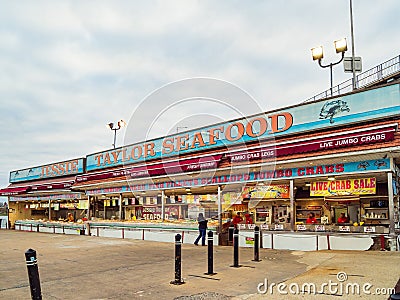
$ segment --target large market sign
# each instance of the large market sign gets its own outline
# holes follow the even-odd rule
[[[357,195],[376,194],[376,178],[371,178],[349,179],[345,180],[319,181],[311,183],[310,192],[310,196],[344,196]]]
[[[337,175],[357,173],[384,171],[390,169],[390,163],[389,159],[383,159],[381,160],[374,160],[327,165],[310,166],[304,167],[273,170],[269,170],[258,172],[251,172],[240,174],[224,175],[211,177],[193,178],[188,178],[183,180],[169,181],[166,182],[137,184],[133,183],[128,186],[117,187],[88,190],[85,194],[92,195],[131,192],[136,192],[152,190],[160,190],[210,185],[221,185],[239,183],[256,182],[261,181],[301,178],[308,178],[317,177],[323,175]]]
[[[377,119],[400,114],[400,85],[397,84],[362,92],[332,99],[298,105],[281,110],[256,115],[181,133],[126,146],[89,155],[86,159],[86,171],[96,170],[160,158],[174,156],[204,150],[243,144],[254,141],[291,134],[305,132],[318,129],[334,128],[338,126],[357,123],[373,119]],[[331,148],[330,144],[326,144],[327,148]]]
[[[80,174],[84,172],[84,165],[83,158],[76,159],[67,161],[59,162],[41,166],[24,169],[10,172],[10,177],[9,182],[12,183],[21,182],[30,180],[43,179],[65,176],[70,175]]]

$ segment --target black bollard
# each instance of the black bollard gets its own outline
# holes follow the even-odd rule
[[[233,240],[234,256],[234,263],[232,267],[236,267],[236,268],[240,267],[239,262],[239,231],[236,227],[234,230],[233,236]]]
[[[259,259],[259,248],[260,234],[260,230],[259,226],[255,226],[254,237],[254,261],[258,262],[262,260]]]
[[[208,240],[207,238],[208,244],[208,272],[204,274],[209,275],[213,275],[218,274],[213,272],[213,233],[214,232],[210,231],[208,233]]]
[[[39,273],[38,269],[36,251],[32,249],[28,249],[25,253],[26,262],[27,268],[32,300],[42,300]]]
[[[169,283],[176,285],[180,285],[184,283],[184,282],[181,277],[181,236],[180,234],[176,234],[175,237],[175,280],[174,280]]]

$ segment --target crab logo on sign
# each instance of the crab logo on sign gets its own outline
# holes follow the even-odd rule
[[[348,107],[347,102],[340,99],[331,101],[325,103],[321,109],[319,117],[321,119],[327,119],[329,118],[331,124],[335,122],[334,121],[333,118],[338,114],[344,112],[350,112],[350,108]]]

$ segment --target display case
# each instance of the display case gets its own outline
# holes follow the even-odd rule
[[[271,217],[270,219],[271,213],[271,208],[265,207],[258,207],[260,208],[256,208],[256,218],[255,222],[260,223],[271,224]]]
[[[364,213],[363,217],[365,224],[384,224],[389,223],[389,213],[388,208],[364,207],[365,215]]]

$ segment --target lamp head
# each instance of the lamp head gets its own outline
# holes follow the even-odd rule
[[[319,47],[315,47],[311,49],[312,53],[313,60],[319,60],[323,58],[323,47],[321,46],[317,46]]]
[[[335,49],[336,49],[336,53],[341,53],[347,51],[347,42],[346,38],[345,38],[338,40],[334,41]]]
[[[109,123],[107,124],[110,129],[112,130],[114,126],[114,123],[110,122],[112,123]]]
[[[124,127],[126,126],[126,122],[122,119],[119,121],[118,122],[118,127],[121,127],[119,128]]]

